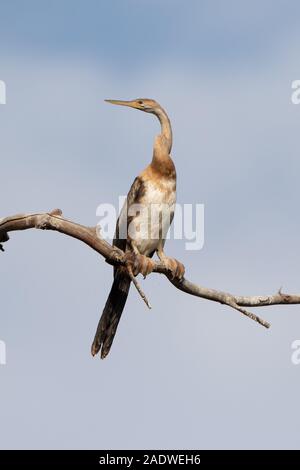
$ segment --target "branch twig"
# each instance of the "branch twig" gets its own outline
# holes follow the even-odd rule
[[[88,227],[69,220],[62,217],[62,213],[58,208],[48,213],[22,214],[0,219],[0,250],[4,251],[2,244],[9,240],[8,232],[23,230],[34,228],[45,230],[54,230],[77,239],[86,244],[98,253],[105,258],[106,262],[112,265],[126,265],[126,260],[123,251],[111,245],[101,237],[100,231],[99,227]],[[293,295],[285,294],[280,291],[274,295],[266,296],[236,296],[229,293],[207,288],[193,283],[184,278],[181,281],[173,280],[169,277],[168,269],[160,262],[156,262],[154,266],[153,272],[157,273],[164,274],[175,287],[188,294],[219,303],[224,304],[238,311],[252,320],[269,329],[270,324],[266,321],[258,316],[246,310],[245,307],[260,307],[273,305],[292,304],[300,304],[300,295]],[[142,298],[150,309],[151,307],[138,282],[132,273],[130,277]]]
[[[145,294],[141,288],[135,276],[134,275],[130,266],[127,266],[127,271],[130,278],[136,288],[142,299],[145,303],[150,310],[152,308]]]

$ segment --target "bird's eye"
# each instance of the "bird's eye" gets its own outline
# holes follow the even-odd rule
[[[139,99],[138,104],[142,105],[144,103],[142,102],[144,101],[140,100]]]

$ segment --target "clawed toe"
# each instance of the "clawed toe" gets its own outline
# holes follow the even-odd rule
[[[125,255],[126,259],[126,263],[131,269],[134,276],[137,276],[140,272],[144,277],[144,278],[152,272],[154,267],[154,262],[148,257],[143,255],[137,254],[131,252],[127,252]]]
[[[185,268],[184,265],[180,262],[176,260],[177,262],[176,277],[175,275],[176,279],[177,279],[181,280],[184,276],[185,272]]]
[[[139,271],[144,277],[144,278],[152,272],[154,267],[154,263],[151,259],[146,256],[142,255],[138,255],[139,261],[140,262]]]
[[[181,280],[183,277],[185,272],[185,268],[183,264],[177,260],[173,258],[166,258],[164,261],[164,263],[166,267],[171,273],[171,277],[172,279]]]

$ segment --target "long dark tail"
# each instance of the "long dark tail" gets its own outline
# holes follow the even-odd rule
[[[117,327],[123,311],[128,295],[131,281],[127,274],[121,271],[117,271],[114,280],[111,290],[98,325],[94,340],[92,345],[91,350],[93,356],[101,350],[101,358],[104,359],[108,354],[112,345],[114,337],[116,333]]]

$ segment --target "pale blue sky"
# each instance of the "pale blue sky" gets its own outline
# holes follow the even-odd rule
[[[96,208],[100,202],[116,202],[119,195],[126,193],[134,177],[151,159],[153,137],[159,128],[153,117],[133,110],[109,107],[103,99],[145,96],[157,99],[169,112],[174,130],[173,156],[178,170],[178,202],[205,203],[205,247],[199,252],[185,252],[183,241],[169,241],[165,251],[185,262],[188,277],[204,285],[243,294],[273,294],[281,285],[285,291],[299,292],[299,126],[300,106],[291,105],[291,82],[299,77],[299,2],[293,1],[66,1],[0,1],[0,79],[7,83],[7,104],[0,106],[1,197],[0,216],[26,211],[48,210],[59,206],[68,217],[90,225],[97,223]],[[149,313],[132,289],[110,356],[104,361],[90,358],[90,344],[111,283],[111,268],[81,243],[53,233],[27,232],[13,234],[0,261],[1,295],[0,338],[7,343],[7,366],[0,366],[0,447],[10,448],[299,448],[299,408],[300,366],[291,365],[291,342],[300,338],[300,306],[263,308],[258,312],[273,324],[269,332],[229,308],[183,295],[156,274],[142,284],[154,308]]]

